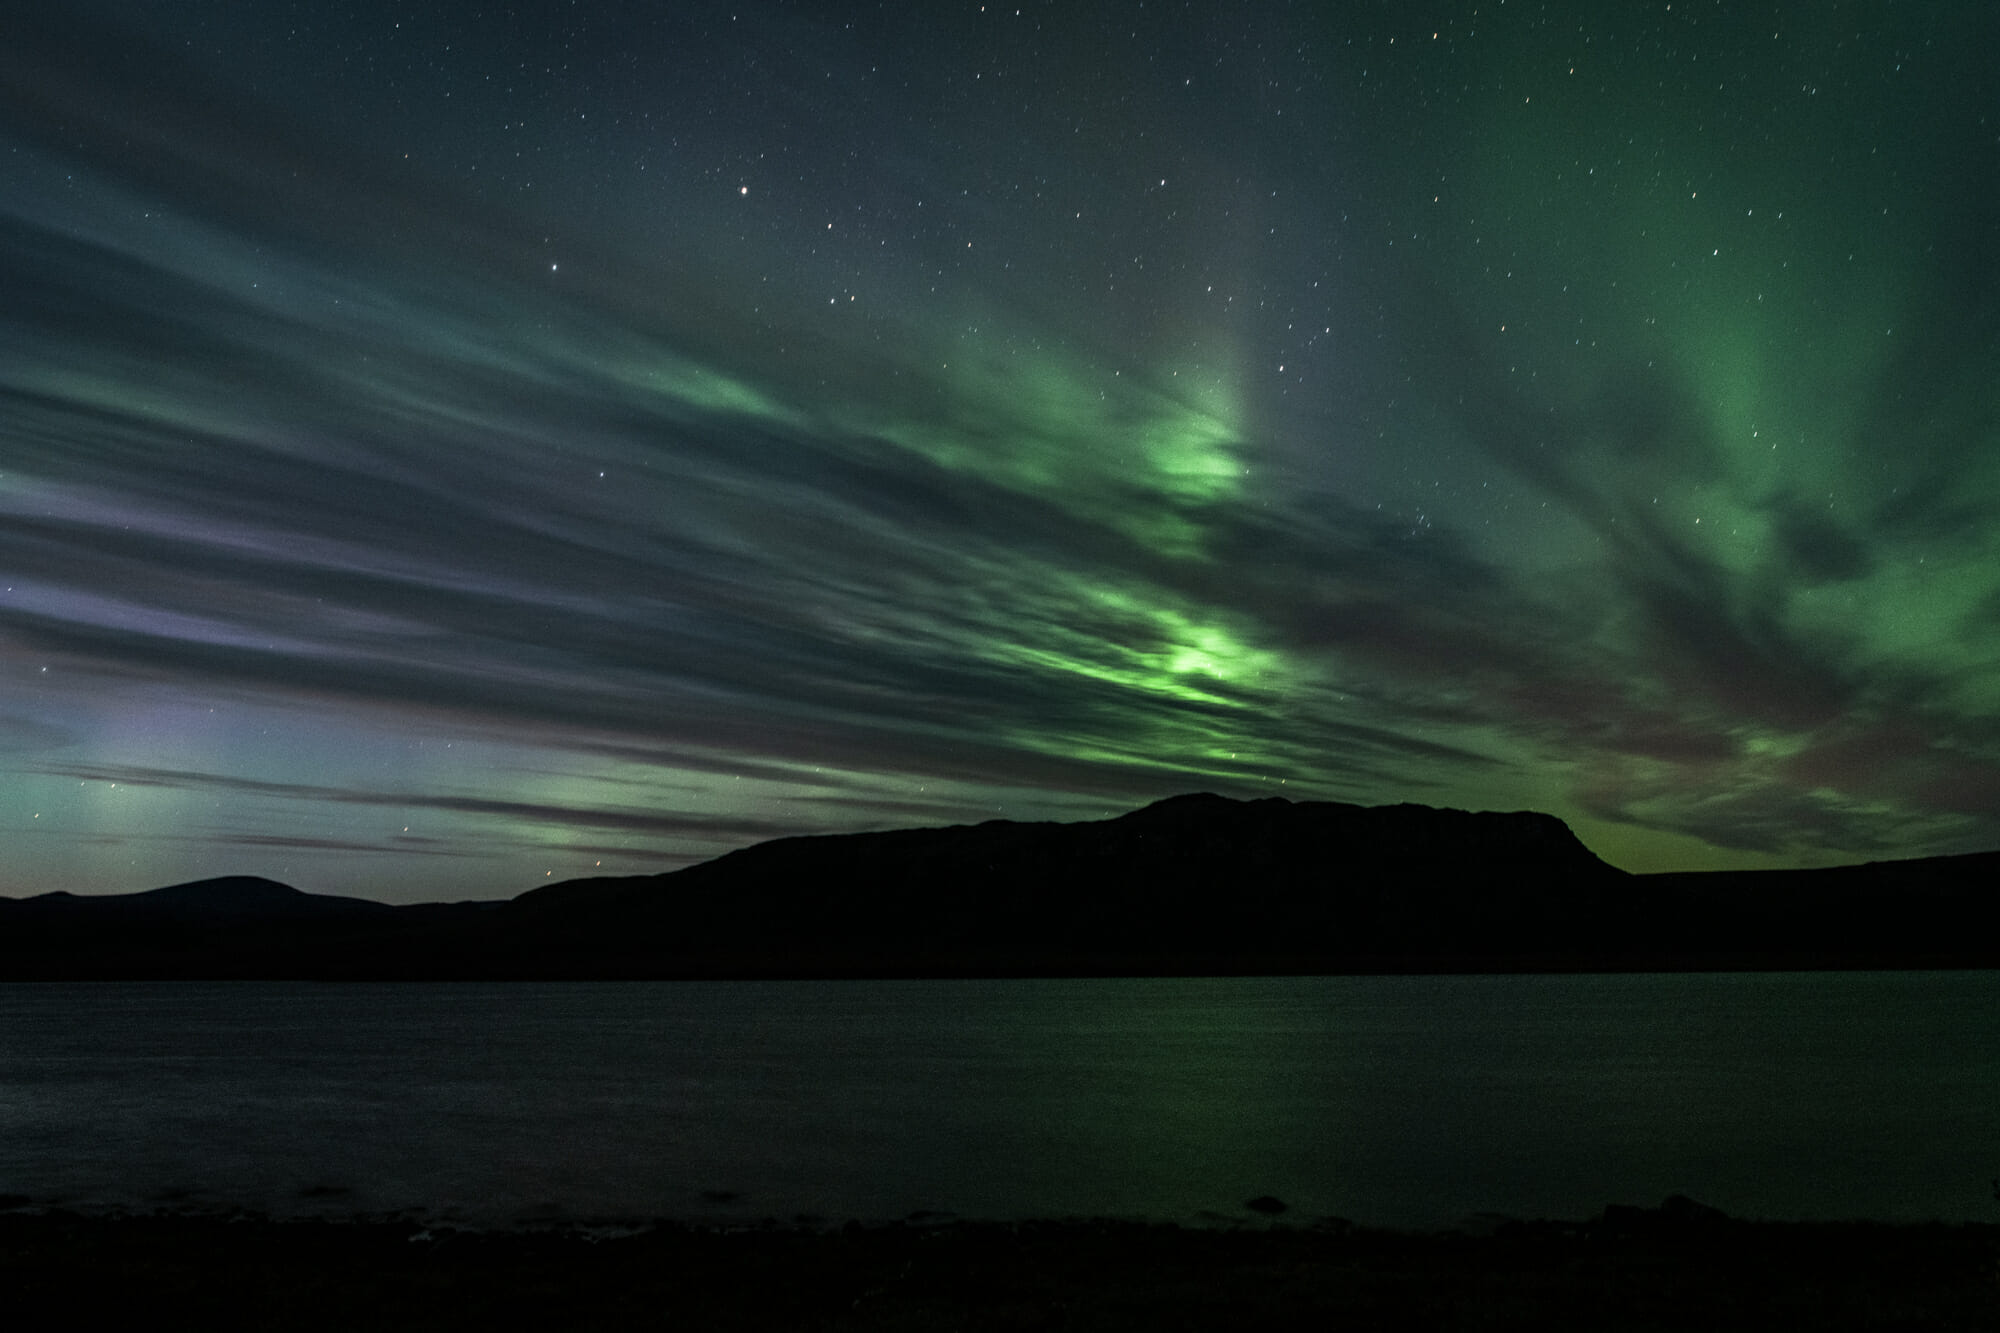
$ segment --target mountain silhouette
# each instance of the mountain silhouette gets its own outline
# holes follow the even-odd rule
[[[793,838],[763,843],[669,875],[575,881],[532,890],[509,905],[516,918],[536,921],[540,937],[561,947],[585,948],[591,940],[625,939],[636,949],[748,966],[759,954],[803,967],[830,953],[884,971],[919,963],[941,970],[1128,969],[1144,960],[1169,968],[1198,957],[1250,967],[1348,952],[1484,948],[1497,931],[1522,947],[1535,948],[1567,922],[1619,912],[1617,887],[1629,878],[1592,855],[1560,820],[1541,814],[1476,814],[1408,805],[1375,808],[1275,799],[1241,802],[1205,794],[1172,798],[1111,820],[1069,824],[996,821],[965,827]]]
[[[230,876],[199,880],[132,894],[83,896],[59,891],[14,902],[12,920],[73,920],[101,924],[238,923],[256,921],[295,921],[374,917],[394,910],[389,905],[357,898],[310,894],[273,880],[251,876]]]
[[[0,898],[0,977],[590,978],[609,977],[1079,975],[1996,965],[2000,960],[1994,885],[2000,853],[1801,871],[1632,876],[1599,860],[1554,816],[1263,799],[1246,802],[1198,793],[1168,799],[1110,820],[1070,823],[1017,822],[779,839],[664,875],[587,878],[538,887],[508,901],[401,906],[304,892],[270,880],[230,876],[128,895]]]

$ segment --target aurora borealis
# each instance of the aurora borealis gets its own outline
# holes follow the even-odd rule
[[[1021,4],[259,4],[82,0],[9,16],[0,72],[0,893],[127,891],[224,872],[391,899],[508,896],[553,877],[658,871],[782,833],[1109,814],[1178,791],[1550,811],[1627,870],[1813,864],[2000,847],[2000,113],[1989,71],[2000,15],[1990,3]]]

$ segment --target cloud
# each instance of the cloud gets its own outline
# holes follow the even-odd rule
[[[4,713],[0,713],[0,753],[25,754],[37,754],[64,749],[75,745],[79,738],[75,732],[65,727],[33,718]]]
[[[480,854],[462,848],[418,845],[409,839],[396,838],[368,841],[289,835],[217,832],[193,840],[205,845],[262,849],[340,852],[470,858]]]
[[[314,803],[394,808],[401,811],[425,810],[493,817],[512,822],[581,829],[611,829],[637,833],[740,843],[804,831],[794,825],[735,814],[714,816],[645,809],[576,806],[430,793],[386,791],[253,779],[196,771],[134,766],[61,764],[44,766],[37,771],[53,776],[121,785],[257,795]]]
[[[1841,854],[1881,855],[1908,844],[1913,836],[1937,836],[1937,822],[1912,813],[1885,811],[1871,802],[1850,800],[1825,790],[1805,790],[1768,780],[1727,778],[1705,789],[1676,774],[1663,778],[1633,777],[1624,781],[1599,782],[1584,789],[1586,811],[1599,819],[1688,835],[1720,848],[1777,855],[1813,850],[1825,857]]]

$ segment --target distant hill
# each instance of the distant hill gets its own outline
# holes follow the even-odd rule
[[[371,957],[383,944],[456,909],[445,907],[401,908],[366,899],[312,894],[260,877],[234,876],[200,880],[134,894],[85,896],[59,891],[22,899],[0,898],[0,979],[342,976],[354,959]]]
[[[98,928],[127,925],[305,921],[364,918],[377,919],[394,910],[388,905],[364,899],[310,894],[272,880],[246,875],[199,880],[128,895],[81,896],[65,892],[54,892],[22,900],[0,900],[12,904],[11,914],[0,920],[73,923]]]
[[[1994,884],[2000,853],[1818,871],[1632,877],[1602,862],[1552,816],[1185,795],[1104,822],[1012,823],[778,839],[666,875],[575,880],[536,888],[508,902],[402,906],[305,893],[268,880],[229,877],[122,896],[0,899],[0,978],[213,976],[338,978],[1049,975],[2000,965]]]

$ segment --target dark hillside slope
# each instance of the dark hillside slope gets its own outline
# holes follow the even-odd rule
[[[1804,870],[1660,874],[1635,878],[1635,887],[1644,893],[1676,895],[1690,902],[1698,916],[1721,923],[1704,950],[1714,961],[1726,964],[1769,956],[1787,957],[1793,966],[2000,966],[2000,851]]]

